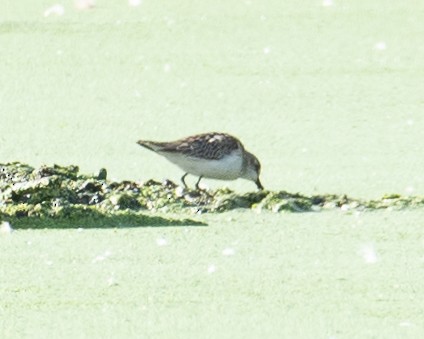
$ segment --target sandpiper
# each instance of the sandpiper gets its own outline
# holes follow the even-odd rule
[[[215,132],[196,135],[170,142],[159,142],[140,140],[136,143],[163,156],[186,172],[181,179],[185,187],[187,187],[184,179],[189,173],[199,177],[195,187],[199,190],[199,184],[202,178],[208,178],[224,180],[234,180],[238,178],[242,178],[253,181],[261,191],[263,188],[259,178],[261,166],[257,158],[251,153],[246,151],[242,143],[236,138],[228,134]]]

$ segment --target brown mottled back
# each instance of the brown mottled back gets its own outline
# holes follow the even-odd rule
[[[201,134],[178,140],[173,142],[161,143],[161,147],[160,152],[180,152],[187,156],[207,159],[212,160],[218,160],[229,154],[233,151],[238,149],[243,150],[243,146],[239,140],[227,134],[221,133],[208,133],[204,134]]]

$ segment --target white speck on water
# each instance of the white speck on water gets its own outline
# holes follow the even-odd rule
[[[415,190],[413,186],[408,186],[405,188],[405,192],[408,194],[413,194]]]
[[[301,149],[302,154],[303,153],[307,153],[308,152],[308,148],[305,148],[305,147]]]
[[[379,50],[377,51],[381,51],[386,50],[387,46],[385,42],[381,41],[379,42],[378,42],[374,45],[374,49]]]
[[[92,261],[92,263],[95,263],[103,261],[109,257],[110,255],[111,257],[111,252],[108,250],[106,250],[103,254],[96,256]]]
[[[260,18],[261,21],[265,21],[266,20],[266,16],[265,15],[261,15]]]
[[[164,16],[163,19],[166,23],[167,26],[172,26],[175,22],[175,20],[171,18],[167,17],[169,16]]]
[[[49,260],[46,260],[45,263],[48,267],[49,266],[53,265],[53,261]]]
[[[62,50],[58,50],[57,49],[56,54],[60,56],[61,54],[62,56],[63,52]]]
[[[371,244],[367,244],[362,246],[359,252],[363,259],[367,264],[375,264],[379,260],[375,249],[373,245]]]
[[[226,256],[233,256],[235,254],[235,250],[232,248],[225,248],[222,252],[223,255]]]
[[[112,286],[116,286],[119,284],[116,281],[114,276],[112,275],[107,279],[107,283],[109,287]]]
[[[80,228],[77,229],[78,234],[79,233],[83,231],[84,229],[80,227]]]
[[[409,321],[403,321],[399,323],[399,326],[402,327],[409,327],[414,326],[412,325],[414,324]]]
[[[44,17],[48,17],[53,15],[56,16],[60,16],[64,15],[65,11],[64,6],[60,4],[56,4],[48,8],[44,11]]]
[[[168,243],[166,239],[162,237],[157,239],[156,240],[156,244],[159,246],[166,246]]]
[[[128,0],[128,2],[129,6],[133,7],[137,7],[141,5],[142,3],[142,1],[140,0]]]
[[[333,6],[334,5],[333,0],[323,0],[322,2],[322,6],[327,7]]]
[[[406,123],[408,126],[412,126],[414,123],[415,122],[411,119],[408,119],[406,122]]]
[[[358,224],[362,224],[364,222],[360,219],[358,218],[362,217],[362,212],[360,211],[355,211],[354,216],[358,219],[357,223],[358,221]]]
[[[166,72],[170,72],[171,68],[171,65],[168,63],[163,66],[163,71]]]
[[[134,96],[136,97],[140,97],[141,95],[141,93],[137,90],[134,91]]]
[[[209,265],[207,270],[208,274],[211,274],[216,272],[216,266],[212,264],[210,265]]]
[[[263,49],[263,53],[265,54],[269,54],[271,51],[270,47],[266,47]]]
[[[9,234],[13,232],[13,229],[9,222],[5,221],[0,224],[0,233],[5,235]]]
[[[75,7],[79,10],[87,10],[91,8],[95,7],[95,0],[76,0],[74,1]]]

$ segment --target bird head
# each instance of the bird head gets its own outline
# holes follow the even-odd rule
[[[245,156],[245,160],[244,158],[245,164],[244,169],[242,174],[242,178],[253,181],[257,185],[258,189],[263,190],[264,188],[261,183],[259,178],[261,169],[261,165],[258,159],[252,154],[246,151]]]

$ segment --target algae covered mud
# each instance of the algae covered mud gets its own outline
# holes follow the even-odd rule
[[[136,225],[172,225],[176,223],[199,224],[191,220],[173,220],[151,215],[156,211],[187,214],[216,213],[239,209],[248,209],[258,211],[266,210],[274,212],[305,212],[337,209],[348,210],[369,210],[387,208],[399,209],[403,208],[424,206],[424,197],[405,197],[395,194],[385,196],[378,200],[369,201],[351,198],[345,195],[334,195],[328,194],[308,196],[296,193],[261,191],[240,195],[227,189],[221,189],[214,191],[199,191],[183,188],[170,181],[160,182],[152,180],[142,183],[127,181],[117,182],[108,180],[106,169],[101,169],[97,175],[80,175],[78,166],[43,166],[37,169],[22,163],[14,162],[0,165],[0,215],[2,219],[13,219],[24,227],[26,220],[30,226],[36,220],[43,220],[43,226],[48,219],[55,225],[60,220],[79,220],[83,218],[93,220],[96,225],[100,223],[112,226],[122,223]]]

